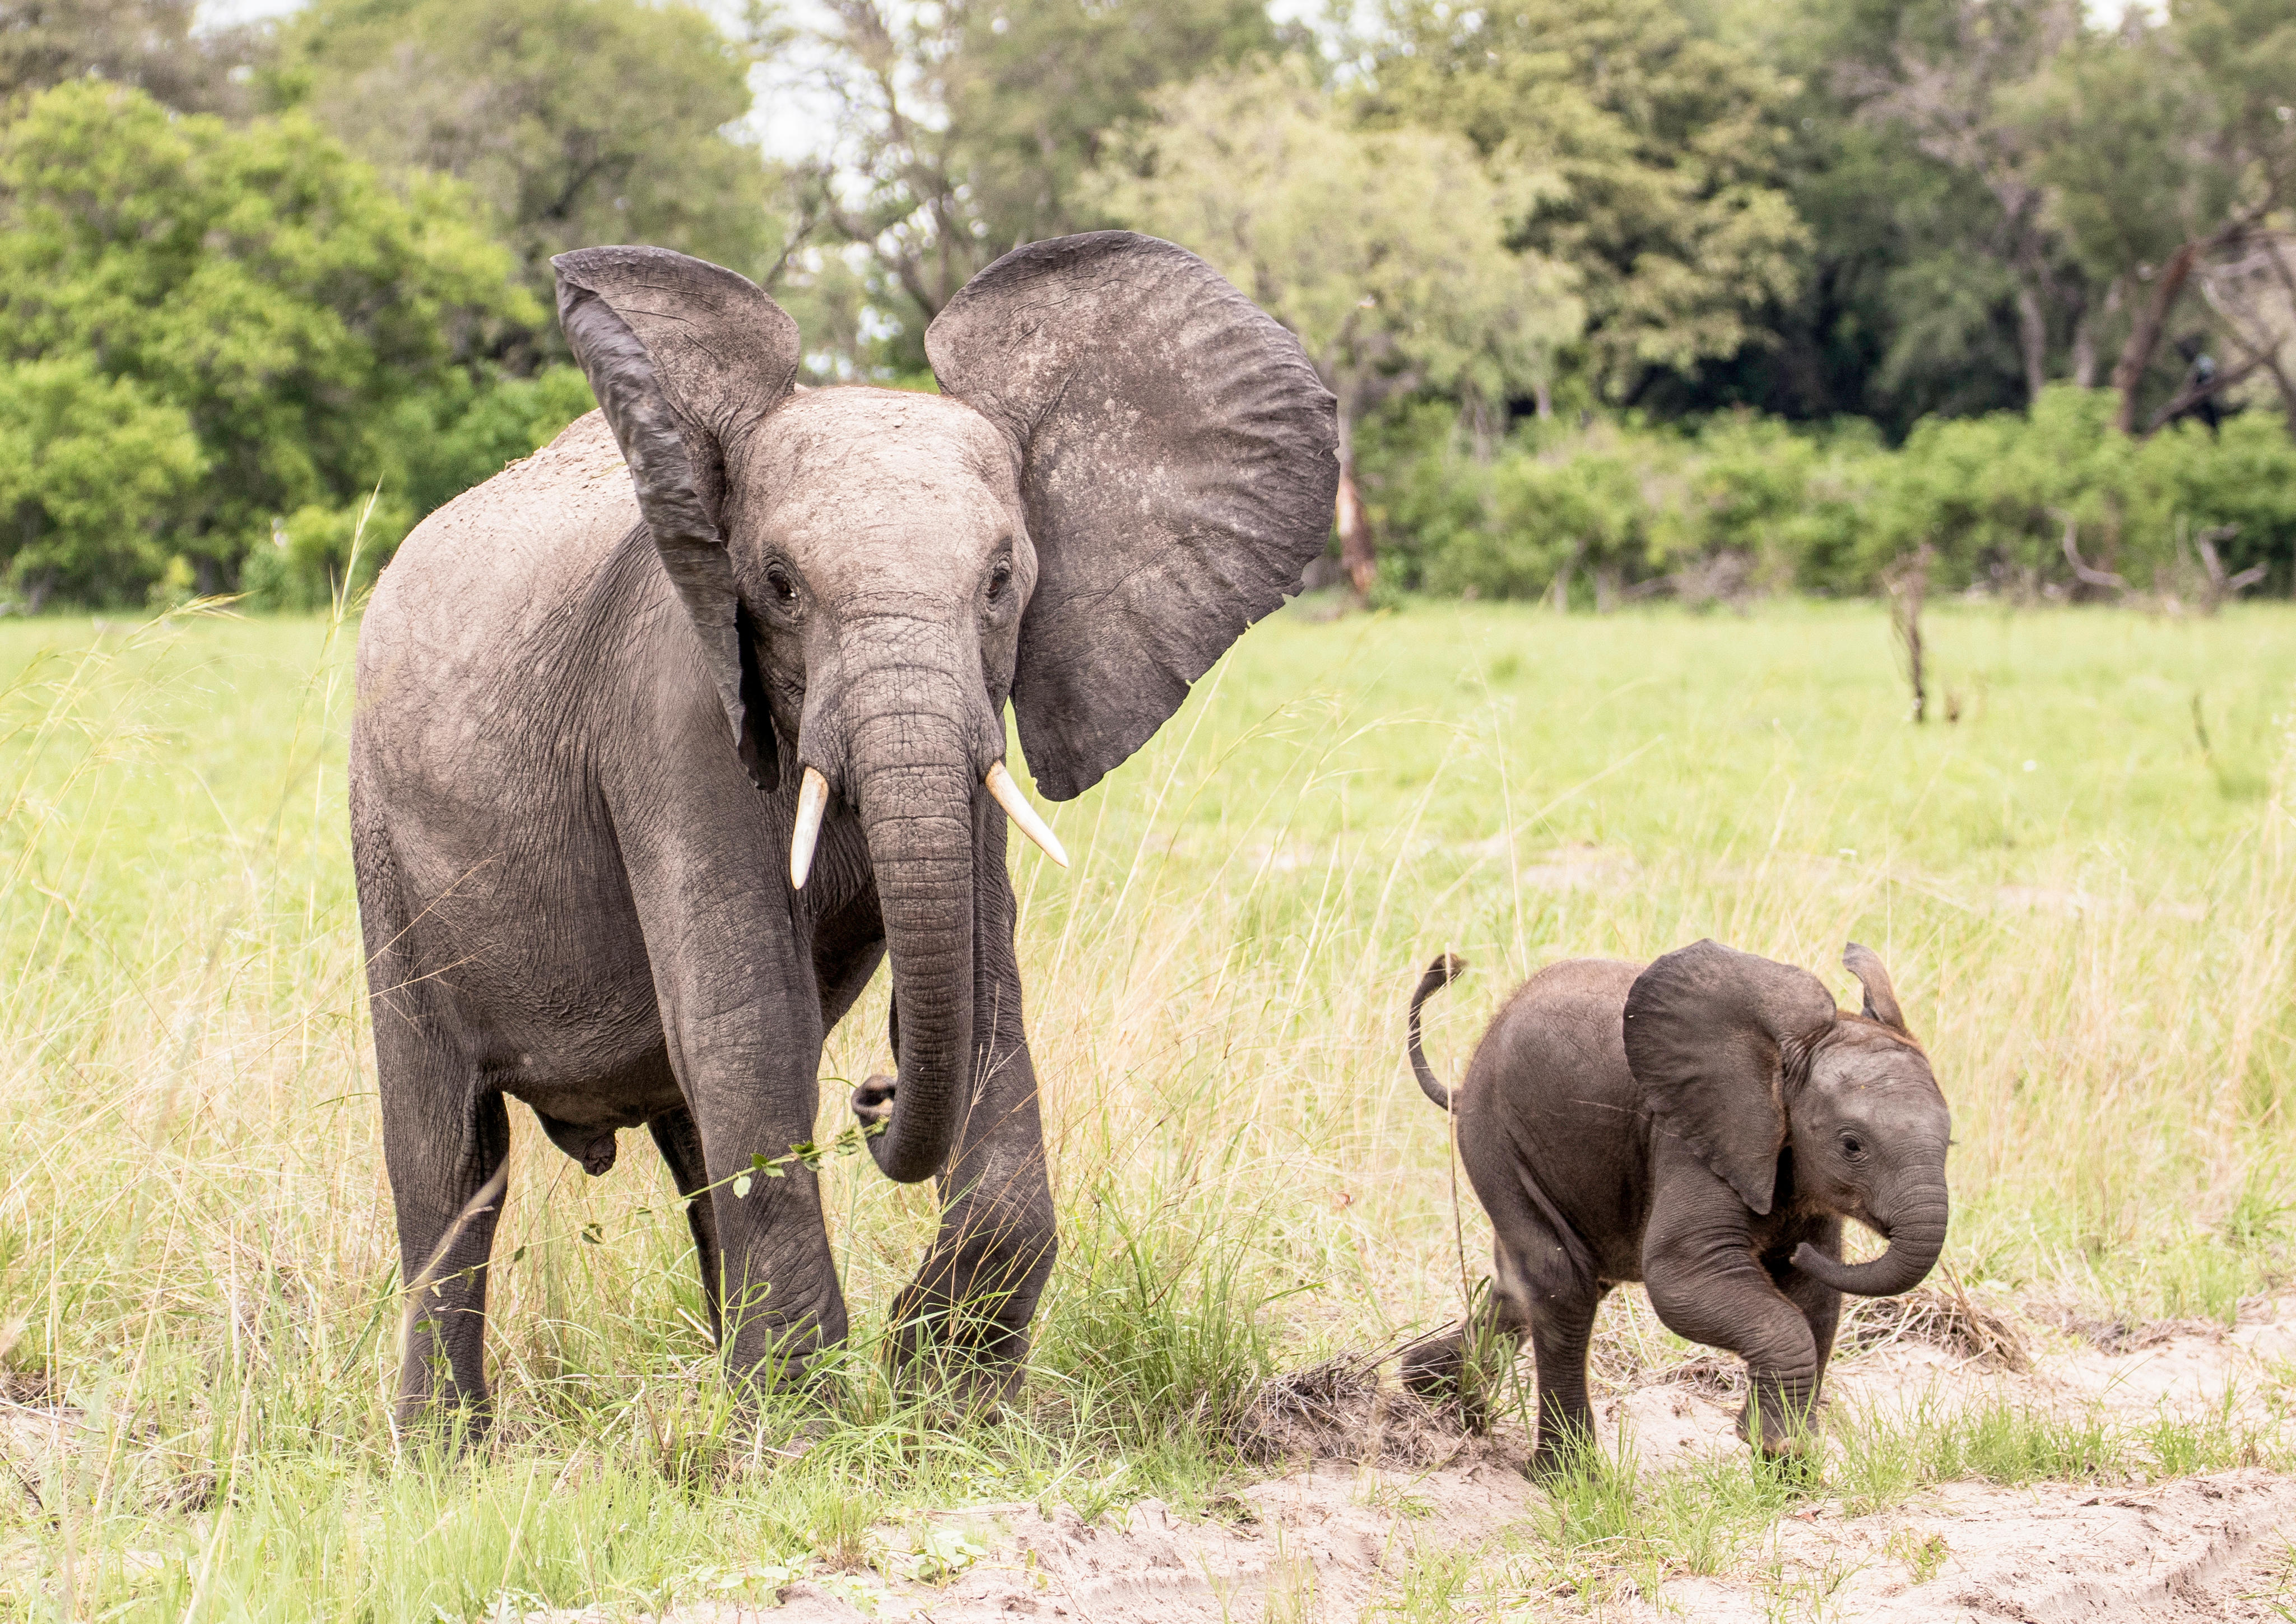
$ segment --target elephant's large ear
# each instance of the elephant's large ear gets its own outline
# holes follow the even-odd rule
[[[1143,745],[1243,629],[1299,589],[1303,568],[1327,545],[1338,477],[1335,406],[1295,338],[1197,257],[1168,242],[1128,233],[1105,231],[1030,244],[997,259],[959,292],[928,329],[925,348],[943,390],[989,417],[1013,442],[1038,576],[1023,622],[1013,690],[1020,737],[1040,791],[1054,800],[1072,799]]]
[[[791,392],[799,359],[797,324],[763,291],[739,275],[702,260],[654,248],[615,245],[555,256],[561,326],[602,407],[632,474],[641,511],[662,562],[693,619],[746,770],[761,789],[775,787],[779,769],[773,731],[752,678],[745,683],[735,577],[719,525],[726,450]]]
[[[1776,1161],[1786,1134],[1784,1077],[1787,1046],[1811,1042],[1837,1018],[1833,1000],[1816,977],[1805,971],[1703,940],[1658,958],[1633,982],[1625,1007],[1624,1043],[1631,1070],[1658,1119],[1657,1127],[1679,1136],[1759,1214],[1771,1210]]]

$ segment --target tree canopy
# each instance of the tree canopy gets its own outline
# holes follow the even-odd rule
[[[491,213],[493,232],[509,246],[529,288],[548,298],[551,255],[600,242],[642,242],[689,252],[769,282],[783,242],[771,176],[755,149],[726,133],[749,111],[748,50],[694,6],[628,0],[317,0],[287,24],[267,78],[274,103],[303,110],[357,155],[394,175],[444,174],[457,178]]]
[[[234,127],[209,115],[175,116],[138,90],[83,79],[43,93],[0,132],[0,360],[48,365],[31,373],[49,406],[19,414],[52,439],[85,440],[107,415],[118,425],[113,462],[125,472],[138,444],[162,447],[176,495],[163,513],[125,494],[100,524],[50,481],[16,487],[19,526],[43,524],[78,539],[72,558],[44,553],[33,568],[86,579],[99,553],[144,545],[119,532],[161,524],[167,550],[186,555],[213,585],[273,519],[312,504],[343,504],[375,484],[406,479],[411,451],[390,431],[398,407],[439,389],[502,327],[540,321],[533,298],[510,277],[511,256],[475,225],[466,195],[443,176],[396,191],[300,115]],[[197,444],[192,457],[176,455],[184,431]],[[151,481],[127,481],[156,501]]]
[[[2272,504],[2207,484],[2278,479],[2258,424],[2296,428],[2296,16],[2283,0],[2167,0],[2114,16],[2075,0],[1406,0],[1273,15],[1263,0],[825,0],[802,10],[648,0],[323,0],[256,30],[202,30],[187,0],[26,0],[0,17],[0,583],[26,602],[245,586],[270,603],[316,603],[345,579],[351,533],[376,557],[423,513],[545,439],[589,403],[550,320],[552,254],[599,242],[647,242],[703,256],[758,279],[800,319],[806,380],[931,387],[922,333],[958,287],[1017,243],[1103,226],[1152,231],[1201,252],[1297,332],[1343,407],[1342,553],[1357,583],[1614,599],[1659,579],[1790,578],[1833,591],[1877,579],[1876,545],[1921,546],[1979,583],[2088,587],[2041,509],[2003,494],[2000,523],[1962,525],[1940,470],[1983,446],[2113,552],[2174,573],[2244,557],[2296,582],[2296,538]],[[2159,442],[2161,474],[2136,496],[2114,460]]]

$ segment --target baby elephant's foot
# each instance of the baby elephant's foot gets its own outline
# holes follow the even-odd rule
[[[1400,1374],[1406,1390],[1431,1404],[1457,1403],[1464,1429],[1477,1434],[1487,1431],[1491,1418],[1481,1382],[1474,1379],[1464,1355],[1464,1333],[1455,1331],[1414,1347],[1403,1358]]]
[[[1401,1364],[1401,1376],[1406,1390],[1431,1401],[1447,1398],[1456,1392],[1463,1364],[1461,1334],[1455,1331],[1413,1346],[1405,1355]]]
[[[1806,1390],[1799,1392],[1756,1384],[1750,1389],[1748,1399],[1736,1422],[1737,1437],[1753,1445],[1762,1456],[1774,1461],[1817,1461],[1823,1455],[1823,1441],[1816,1424],[1817,1398]]]
[[[1547,1416],[1542,1418],[1534,1451],[1524,1469],[1525,1476],[1536,1484],[1546,1485],[1562,1479],[1584,1477],[1600,1471],[1605,1462],[1595,1440],[1591,1417]]]

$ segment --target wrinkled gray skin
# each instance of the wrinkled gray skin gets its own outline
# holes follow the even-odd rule
[[[1703,940],[1644,965],[1605,960],[1570,960],[1544,969],[1514,993],[1480,1043],[1460,1090],[1448,1095],[1420,1050],[1420,1005],[1464,965],[1447,956],[1427,971],[1411,1004],[1407,1051],[1423,1091],[1457,1116],[1457,1151],[1495,1229],[1496,1281],[1484,1322],[1414,1349],[1405,1379],[1426,1394],[1456,1390],[1480,1421],[1487,1385],[1504,1358],[1472,1357],[1466,1337],[1503,1355],[1528,1330],[1535,1354],[1538,1408],[1533,1472],[1552,1471],[1565,1450],[1593,1437],[1585,1366],[1596,1307],[1615,1284],[1641,1280],[1661,1322],[1686,1339],[1737,1351],[1749,1364],[1749,1400],[1738,1429],[1767,1453],[1792,1452],[1818,1397],[1844,1291],[1879,1297],[1911,1290],[1935,1264],[1947,1233],[1948,1109],[1874,954],[1853,944],[1844,960],[1866,988],[1863,1013],[1841,1013],[1816,978],[1803,971]],[[1852,1218],[1889,1238],[1885,1255],[1859,1266],[1839,1261],[1843,1219]]]
[[[1041,793],[1072,798],[1139,747],[1244,626],[1277,605],[1326,541],[1336,477],[1332,406],[1292,338],[1193,257],[1154,240],[1111,232],[1029,246],[984,271],[927,333],[941,397],[853,387],[795,393],[796,329],[761,291],[722,268],[653,249],[591,249],[559,258],[562,321],[603,409],[424,522],[383,575],[362,628],[350,790],[354,844],[373,993],[386,1153],[414,1312],[399,1396],[410,1417],[439,1398],[482,1409],[486,1273],[514,1097],[594,1175],[611,1165],[621,1129],[648,1128],[689,1203],[711,1316],[737,1381],[791,1381],[848,1329],[812,1171],[799,1165],[734,1198],[728,1180],[814,1135],[822,1040],[890,957],[898,1079],[871,1079],[854,1096],[881,1169],[898,1180],[939,1177],[940,1233],[895,1313],[909,1350],[928,1340],[994,1396],[1015,1371],[1056,1245],[1013,947],[1005,819],[982,779],[1004,755],[1007,698]],[[805,889],[788,872],[801,768],[825,775],[831,805]]]

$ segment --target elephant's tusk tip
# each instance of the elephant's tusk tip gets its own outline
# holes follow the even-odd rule
[[[1066,870],[1070,860],[1061,841],[1027,799],[1002,760],[989,767],[984,783],[1011,821],[1059,866]]]
[[[806,767],[800,784],[790,855],[790,876],[793,890],[801,891],[807,883],[829,796],[826,779],[816,768]]]

